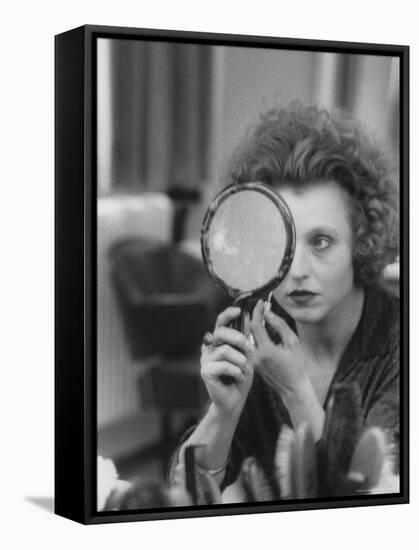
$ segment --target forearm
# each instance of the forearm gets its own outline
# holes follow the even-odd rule
[[[221,412],[212,402],[207,413],[190,436],[181,447],[179,451],[179,462],[184,462],[184,456],[185,448],[190,445],[198,446],[202,445],[202,448],[197,446],[195,456],[197,463],[207,470],[216,470],[223,467],[227,463],[234,434],[239,420],[240,414],[236,412],[232,413]],[[216,476],[216,482],[221,483],[224,477],[224,471]]]
[[[294,429],[297,429],[300,424],[307,423],[312,430],[315,441],[318,441],[321,437],[323,430],[325,418],[325,413],[315,393],[311,383],[307,378],[295,391],[283,392],[281,396],[290,416]]]

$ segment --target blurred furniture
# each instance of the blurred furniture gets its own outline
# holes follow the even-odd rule
[[[156,408],[161,414],[160,455],[165,466],[176,436],[173,424],[173,414],[177,412],[188,413],[196,417],[206,400],[206,394],[200,378],[199,355],[203,334],[208,330],[212,329],[218,312],[227,305],[223,292],[217,289],[205,270],[201,260],[184,251],[180,246],[143,238],[132,238],[118,241],[110,248],[109,255],[114,286],[122,314],[124,330],[129,351],[133,358],[147,361],[148,366],[139,382],[143,406]]]
[[[118,241],[137,237],[167,244],[172,238],[174,215],[173,201],[166,195],[161,193],[149,193],[123,194],[119,193],[98,198],[97,205],[97,393],[97,413],[99,433],[98,445],[103,446],[102,452],[109,456],[113,456],[117,453],[133,453],[141,445],[148,445],[154,439],[157,427],[152,414],[145,414],[139,399],[136,383],[138,377],[144,370],[143,362],[134,360],[131,355],[127,346],[118,301],[112,286],[109,250]],[[107,434],[110,430],[114,434],[111,442]],[[133,424],[138,426],[136,432],[130,428]],[[105,438],[102,442],[102,433]]]

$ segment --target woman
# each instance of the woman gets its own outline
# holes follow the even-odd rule
[[[254,309],[250,325],[256,347],[252,346],[248,337],[228,327],[240,310],[232,307],[219,314],[210,345],[202,346],[201,373],[210,398],[210,404],[200,423],[186,435],[177,457],[182,462],[185,445],[205,445],[197,450],[197,463],[214,476],[223,488],[236,480],[243,460],[248,456],[255,456],[268,478],[273,476],[275,447],[281,427],[284,423],[296,429],[303,423],[309,424],[316,441],[320,439],[324,428],[325,408],[335,385],[341,382],[357,384],[361,391],[363,429],[376,425],[384,430],[390,442],[395,448],[398,440],[399,404],[399,301],[380,286],[383,268],[396,259],[398,240],[397,184],[384,156],[353,120],[341,113],[333,117],[324,111],[294,103],[287,109],[272,109],[262,115],[233,156],[225,178],[227,184],[259,181],[273,187],[286,200],[294,218],[296,233],[295,255],[288,276],[274,292],[275,303],[265,317],[271,333],[279,335],[275,343],[264,325],[264,304],[259,300]],[[235,380],[231,385],[223,385],[222,375],[228,375]]]

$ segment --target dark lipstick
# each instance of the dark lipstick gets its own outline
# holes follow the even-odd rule
[[[313,299],[316,295],[317,294],[307,290],[295,290],[291,292],[288,295],[295,303],[300,304],[306,304]]]

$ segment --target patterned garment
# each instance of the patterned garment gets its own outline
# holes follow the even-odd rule
[[[399,391],[400,357],[399,352],[399,328],[400,322],[399,299],[380,288],[370,288],[366,290],[362,315],[357,327],[344,353],[330,385],[323,408],[326,408],[334,386],[339,383],[357,383],[361,391],[362,401],[363,430],[373,426],[381,427],[386,435],[392,454],[393,469],[398,472],[400,406]],[[265,472],[268,479],[273,479],[275,450],[279,432],[283,424],[291,425],[288,413],[279,396],[255,373],[253,384],[243,411],[232,442],[231,456],[221,488],[222,490],[236,480],[244,459],[249,456],[254,456]],[[193,427],[183,435],[181,443],[187,439],[194,429]],[[273,303],[273,310],[286,317],[277,304]],[[172,461],[171,468],[177,463],[176,454]],[[291,327],[295,328],[291,319],[286,318]]]

